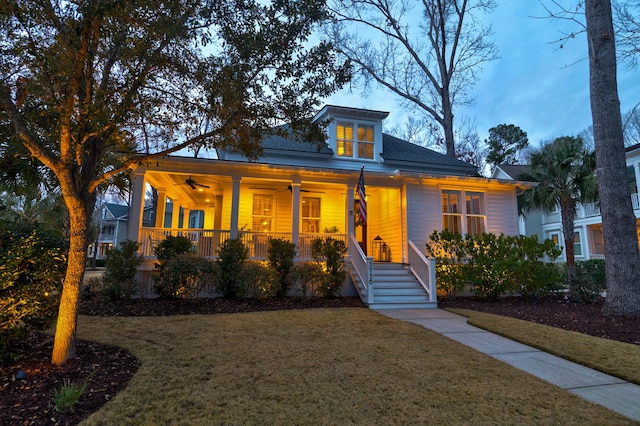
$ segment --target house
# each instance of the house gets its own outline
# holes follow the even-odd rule
[[[129,210],[128,206],[105,202],[100,205],[94,213],[92,220],[97,229],[97,237],[94,243],[89,246],[88,258],[92,258],[101,259],[106,257],[107,252],[113,248],[118,247],[121,242],[127,240],[128,230],[128,216]]]
[[[137,165],[133,171],[134,189],[128,239],[141,242],[141,252],[146,260],[140,269],[144,278],[153,267],[153,246],[167,235],[186,235],[192,241],[193,251],[204,257],[214,258],[220,243],[226,239],[239,237],[249,249],[251,259],[266,259],[269,238],[283,238],[296,243],[299,261],[311,259],[310,246],[312,239],[329,236],[345,241],[349,251],[346,260],[349,276],[343,291],[356,290],[366,303],[376,308],[407,307],[436,307],[434,265],[424,257],[426,242],[433,231],[447,230],[474,234],[485,232],[518,234],[516,191],[527,183],[510,180],[479,178],[474,166],[383,133],[382,122],[388,116],[387,112],[328,105],[317,114],[316,119],[328,122],[326,144],[321,146],[279,136],[267,137],[263,142],[264,155],[257,161],[249,161],[238,152],[217,151],[218,159],[189,158],[172,156]],[[142,215],[147,185],[156,189],[158,197],[155,227],[143,226]],[[365,186],[366,221],[362,220],[357,188],[362,174]]]
[[[543,212],[538,209],[534,209],[524,214],[520,214],[518,218],[518,231],[520,235],[530,236],[537,235],[540,241],[544,239],[544,233],[542,229],[543,217]],[[530,167],[527,165],[522,165],[500,164],[495,167],[490,178],[498,179],[517,180],[522,180],[521,175],[529,172]]]
[[[577,261],[592,259],[604,259],[604,250],[602,228],[602,219],[599,208],[596,203],[590,203],[578,206],[574,221],[575,232],[574,237],[574,247],[575,257]],[[559,261],[566,261],[566,256],[561,243],[564,239],[562,232],[561,216],[558,206],[552,212],[534,211],[521,218],[520,233],[524,235],[536,234],[541,239],[552,239],[563,251]],[[638,195],[638,183],[640,179],[640,143],[626,148],[627,180],[631,195],[631,199],[636,219],[636,227],[640,243],[640,207]],[[496,167],[491,177],[502,179],[519,179],[520,173],[524,172],[528,166],[515,166],[501,165]]]

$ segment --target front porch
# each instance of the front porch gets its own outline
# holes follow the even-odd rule
[[[266,167],[254,164],[240,164],[214,160],[180,159],[139,167],[134,174],[134,190],[128,239],[140,242],[140,254],[146,259],[141,268],[144,285],[150,296],[153,287],[148,274],[154,267],[154,247],[168,236],[186,236],[191,242],[191,251],[204,258],[215,259],[222,243],[227,239],[239,238],[248,249],[250,260],[266,261],[271,239],[281,239],[295,243],[297,250],[296,262],[312,260],[311,245],[314,239],[330,237],[344,242],[350,252],[345,260],[351,273],[344,286],[352,285],[362,299],[371,306],[375,303],[374,295],[383,291],[375,285],[390,279],[374,273],[374,261],[397,265],[412,278],[418,270],[419,279],[411,278],[413,291],[422,293],[423,307],[435,307],[435,277],[430,278],[426,259],[420,263],[412,254],[407,237],[405,188],[399,180],[381,173],[370,172],[367,176],[367,224],[359,220],[359,201],[355,196],[360,170],[322,171]],[[403,287],[399,293],[409,291]]]

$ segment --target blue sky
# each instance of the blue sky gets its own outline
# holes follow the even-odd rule
[[[477,98],[475,105],[454,112],[457,118],[466,115],[475,120],[480,138],[485,140],[489,128],[502,123],[515,124],[527,132],[532,145],[561,136],[577,134],[591,124],[589,93],[589,78],[586,34],[579,34],[561,49],[553,42],[562,36],[561,31],[570,32],[580,28],[575,24],[556,20],[533,18],[547,16],[541,1],[521,0],[500,1],[494,12],[482,19],[493,26],[493,40],[499,50],[499,59],[485,65],[479,80],[472,93]],[[410,111],[402,111],[390,93],[381,89],[364,99],[358,91],[352,92],[345,89],[327,99],[327,103],[389,111],[390,115],[384,123],[388,127],[401,123]],[[629,110],[640,101],[640,70],[630,70],[624,65],[619,65],[618,72],[619,93],[622,113]]]

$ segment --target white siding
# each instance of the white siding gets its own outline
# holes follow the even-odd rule
[[[515,204],[515,194],[514,190],[508,191],[501,191],[491,190],[485,193],[486,219],[487,228],[485,232],[498,234],[503,233],[507,235],[518,235],[518,230],[517,216]]]
[[[420,185],[407,185],[406,195],[407,197],[407,218],[408,238],[411,240],[420,248],[424,247],[430,235],[435,231],[440,231],[442,226],[442,215],[441,210],[440,189],[434,186]]]

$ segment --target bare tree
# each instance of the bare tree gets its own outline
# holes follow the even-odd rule
[[[636,2],[621,2],[613,1],[615,33],[616,34],[618,54],[620,59],[627,62],[632,67],[637,67],[640,56],[640,4]]]
[[[474,101],[468,94],[478,78],[477,74],[483,63],[497,58],[497,49],[490,40],[491,29],[482,25],[477,19],[478,14],[490,12],[495,6],[494,0],[424,0],[417,2],[406,0],[334,0],[331,7],[335,19],[326,29],[327,34],[336,47],[352,62],[359,71],[360,81],[366,90],[373,81],[398,95],[404,107],[418,108],[428,121],[436,122],[441,131],[447,155],[455,157],[454,110],[457,106],[469,105]]]
[[[636,234],[636,219],[632,207],[629,186],[620,183],[626,182],[626,164],[622,123],[616,73],[617,63],[611,0],[585,1],[585,11],[589,52],[590,82],[590,94],[596,155],[597,172],[604,240],[607,286],[607,295],[604,311],[611,314],[640,315],[640,254]]]

